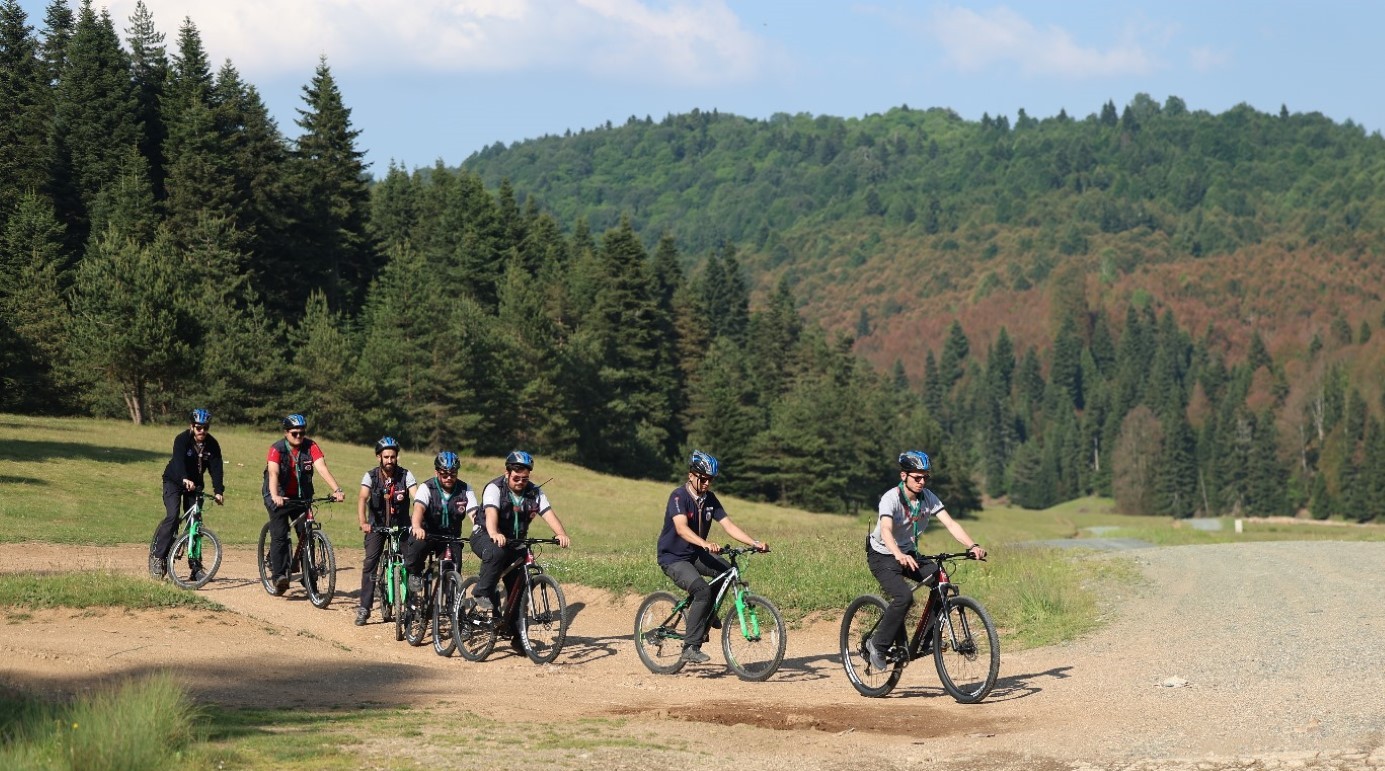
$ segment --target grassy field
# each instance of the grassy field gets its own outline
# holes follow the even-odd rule
[[[17,737],[0,756],[0,766],[15,768],[209,767],[355,768],[362,762],[352,747],[398,733],[399,709],[335,711],[183,709],[183,696],[159,681],[70,705],[42,705],[21,696],[0,699],[0,732]],[[1248,520],[1239,535],[1229,519],[1213,531],[1166,519],[1119,516],[1108,499],[1081,499],[1039,512],[992,506],[964,522],[969,532],[992,551],[987,563],[962,563],[953,580],[986,605],[1002,630],[1002,649],[1013,650],[1076,638],[1101,624],[1107,589],[1139,580],[1137,570],[1123,560],[1093,559],[1083,549],[1034,547],[1025,542],[1061,539],[1135,538],[1162,545],[1274,539],[1383,539],[1385,527]],[[179,426],[134,427],[125,422],[0,416],[0,542],[36,541],[109,545],[143,550],[162,513],[160,476]],[[574,540],[571,550],[548,549],[541,558],[561,581],[639,595],[669,585],[654,563],[654,548],[671,483],[626,480],[539,458],[536,473]],[[726,498],[733,519],[750,533],[771,543],[774,552],[750,558],[745,568],[757,592],[775,600],[793,624],[809,617],[833,618],[858,593],[879,591],[864,563],[863,540],[872,523],[872,511],[853,516],[819,514]],[[213,605],[197,596],[139,578],[97,574],[0,578],[0,605],[12,620],[32,609],[48,607]],[[227,505],[209,508],[205,520],[227,544],[254,545],[265,519],[260,490],[266,450],[278,431],[213,426],[226,458]],[[78,731],[61,729],[68,722],[101,721],[89,714],[133,709],[121,699],[162,704],[179,719],[152,727],[147,741],[177,750],[173,754],[135,755],[147,762],[133,767],[99,757],[82,766],[63,765]],[[348,502],[321,508],[325,530],[338,545],[359,545],[354,499],[361,476],[376,460],[368,447],[323,442],[330,466],[348,494]],[[547,741],[558,747],[625,742],[618,724],[548,727],[538,723],[486,729],[470,741]],[[501,458],[463,458],[462,477],[478,488],[501,471]],[[431,475],[430,455],[406,452],[401,461],[421,479]],[[945,530],[934,527],[925,538],[924,551],[955,548]],[[444,751],[452,734],[422,737]],[[893,484],[891,470],[882,467],[880,491]],[[426,714],[414,714],[413,725],[432,725]],[[305,740],[282,742],[285,730]]]

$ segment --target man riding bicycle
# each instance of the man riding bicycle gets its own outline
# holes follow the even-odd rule
[[[931,478],[931,460],[925,452],[909,449],[898,456],[900,482],[882,495],[878,507],[877,523],[866,540],[867,563],[888,600],[888,605],[873,637],[867,645],[871,668],[882,671],[888,664],[885,653],[899,635],[914,595],[906,578],[919,582],[931,575],[937,566],[918,555],[918,539],[934,516],[977,559],[984,559],[988,553],[969,536],[963,527],[951,517],[938,497],[926,487]]]
[[[449,544],[438,541],[428,542],[428,535],[436,535],[460,538],[463,525],[477,508],[475,493],[471,486],[458,478],[460,463],[459,457],[454,452],[444,451],[437,454],[434,461],[435,477],[418,487],[412,510],[412,538],[405,549],[405,555],[409,594],[417,601],[423,590],[422,576],[429,553],[440,555]],[[460,564],[461,554],[454,551],[456,561]]]
[[[294,413],[282,419],[284,438],[273,443],[268,452],[262,492],[269,517],[271,538],[270,561],[276,591],[281,594],[289,587],[290,532],[290,520],[302,511],[301,506],[294,504],[291,499],[304,499],[313,497],[313,477],[315,472],[321,474],[324,480],[334,488],[332,499],[339,502],[345,499],[344,492],[328,469],[325,457],[319,445],[307,437],[307,422],[303,415]]]
[[[156,529],[149,556],[149,567],[152,575],[163,578],[166,568],[166,558],[175,536],[175,532],[182,514],[191,504],[190,493],[204,486],[204,472],[211,477],[215,502],[219,505],[224,504],[223,460],[219,443],[209,432],[211,414],[207,409],[198,408],[191,411],[189,429],[176,435],[173,445],[171,458],[163,473],[163,498],[167,514]],[[189,560],[190,581],[200,580],[202,567],[197,561]]]
[[[516,450],[506,456],[504,474],[488,482],[482,490],[482,514],[473,526],[471,549],[482,561],[473,593],[478,609],[491,611],[500,603],[496,588],[500,574],[514,558],[514,552],[506,549],[508,543],[526,538],[530,522],[536,517],[541,517],[553,531],[561,548],[568,548],[570,540],[541,487],[532,483],[530,479],[534,464],[533,457],[527,452]],[[520,575],[513,571],[505,580],[507,593]],[[516,636],[511,642],[518,647],[520,642]]]
[[[681,589],[690,593],[693,598],[686,615],[686,635],[681,658],[690,663],[705,663],[711,658],[700,650],[710,623],[716,623],[710,616],[714,594],[711,586],[703,577],[716,577],[731,567],[715,555],[721,552],[721,546],[707,539],[713,521],[720,522],[727,535],[762,552],[769,550],[768,544],[754,539],[733,522],[710,487],[719,470],[719,463],[714,456],[694,449],[690,457],[686,482],[671,492],[666,508],[663,527],[658,540],[658,564],[665,574]]]
[[[359,626],[368,622],[373,602],[378,565],[387,537],[386,533],[373,531],[377,527],[410,527],[410,501],[417,488],[417,483],[412,472],[397,465],[401,446],[393,437],[384,436],[374,444],[379,465],[366,472],[362,479],[358,502],[358,524],[364,535],[364,555],[360,600],[354,623]]]

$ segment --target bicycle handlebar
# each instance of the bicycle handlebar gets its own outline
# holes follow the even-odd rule
[[[753,546],[742,546],[734,547],[729,544],[722,545],[720,554],[736,556],[753,553],[769,553],[770,551],[767,545],[762,548],[757,548]]]
[[[941,553],[933,555],[918,555],[922,558],[936,562],[942,562],[947,560],[964,559],[976,560],[977,559],[970,551],[959,553]],[[979,561],[985,561],[984,559]]]
[[[461,543],[469,543],[469,537],[459,536],[454,536],[435,534],[427,534],[425,540],[432,542]]]

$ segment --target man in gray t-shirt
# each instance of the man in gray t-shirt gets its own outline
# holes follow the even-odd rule
[[[966,546],[976,559],[985,559],[987,551],[972,540],[963,527],[950,516],[937,496],[925,488],[931,477],[931,460],[923,451],[912,450],[899,454],[900,483],[882,495],[878,508],[877,523],[866,542],[867,564],[890,602],[868,646],[872,669],[883,670],[891,663],[887,651],[900,634],[907,613],[914,599],[907,577],[917,582],[932,574],[935,565],[918,556],[918,540],[931,518],[936,517],[958,542]]]

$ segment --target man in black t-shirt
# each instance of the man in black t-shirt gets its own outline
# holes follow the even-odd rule
[[[163,473],[163,500],[167,514],[157,527],[151,545],[149,557],[149,571],[155,577],[161,579],[165,576],[167,554],[172,545],[181,514],[192,504],[192,492],[204,487],[205,474],[211,476],[215,502],[219,505],[224,503],[223,461],[219,443],[209,432],[210,411],[199,408],[191,411],[189,429],[177,435],[174,440],[171,458]],[[189,560],[192,581],[199,580],[202,568],[199,561]]]

